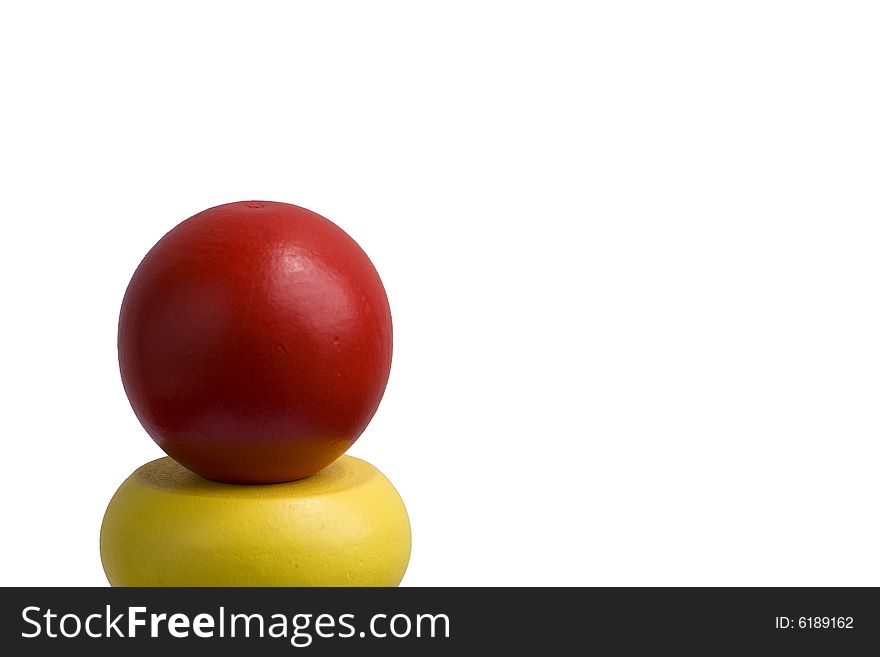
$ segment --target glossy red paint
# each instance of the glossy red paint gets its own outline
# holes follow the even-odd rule
[[[150,250],[135,272],[124,297],[119,323],[118,348],[123,385],[138,418],[159,446],[182,465],[208,479],[236,483],[275,483],[309,476],[334,461],[360,436],[375,412],[387,385],[392,355],[392,323],[386,294],[375,268],[360,247],[338,226],[311,211],[289,204],[257,201],[226,204],[202,212],[177,225]]]

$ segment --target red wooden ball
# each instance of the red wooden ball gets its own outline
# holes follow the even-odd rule
[[[332,222],[306,209],[284,203],[257,201],[232,203],[208,209],[177,225],[150,250],[135,272],[123,299],[119,323],[118,348],[123,385],[138,419],[160,447],[183,466],[208,479],[234,483],[275,483],[307,477],[336,460],[360,436],[375,412],[387,385],[392,355],[392,323],[387,297],[375,268],[356,242]]]

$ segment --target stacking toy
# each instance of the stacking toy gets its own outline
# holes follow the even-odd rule
[[[142,466],[123,483],[107,507],[101,532],[101,556],[106,575],[113,586],[396,586],[404,575],[410,552],[410,529],[406,509],[392,484],[372,465],[343,454],[366,428],[383,396],[390,370],[392,350],[391,317],[385,289],[371,261],[351,237],[330,221],[298,206],[265,201],[250,201],[217,206],[191,217],[167,233],[147,254],[132,277],[122,303],[117,341],[123,387],[141,424],[168,456]]]

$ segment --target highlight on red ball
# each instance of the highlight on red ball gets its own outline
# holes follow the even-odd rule
[[[389,376],[392,354],[392,322],[386,293],[376,269],[359,245],[334,223],[311,211],[282,202],[246,201],[210,208],[178,224],[151,249],[136,270],[125,293],[119,321],[118,350],[123,385],[137,417],[158,445],[182,465],[205,478],[228,483],[276,483],[308,477],[340,457],[362,433],[380,404]]]

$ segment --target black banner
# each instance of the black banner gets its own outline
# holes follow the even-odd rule
[[[866,654],[880,650],[880,599],[876,588],[558,588],[242,589],[2,588],[0,651],[6,655],[42,654],[135,655],[163,655],[342,655],[346,654],[423,655],[470,654],[470,650],[510,651],[551,655],[586,654],[596,650],[633,654],[710,654],[736,649],[744,654]]]

